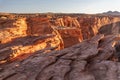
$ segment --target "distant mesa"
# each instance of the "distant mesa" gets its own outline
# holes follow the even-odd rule
[[[103,12],[103,14],[108,15],[119,15],[120,17],[120,12],[118,11],[110,11],[106,12]]]

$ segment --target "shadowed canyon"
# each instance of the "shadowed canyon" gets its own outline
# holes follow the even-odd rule
[[[120,25],[120,16],[101,15],[73,14],[0,14],[0,80],[120,80]]]

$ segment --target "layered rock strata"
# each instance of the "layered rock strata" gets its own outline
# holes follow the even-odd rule
[[[112,80],[119,80],[120,74],[120,67],[119,69],[120,63],[116,61],[118,61],[118,57],[116,56],[116,52],[118,53],[115,46],[118,45],[119,35],[111,35],[104,37],[104,35],[99,35],[89,40],[86,40],[76,45],[69,48],[64,49],[60,51],[54,51],[46,54],[42,51],[38,52],[32,56],[23,60],[24,61],[15,61],[8,64],[4,64],[0,65],[0,79],[3,80],[107,80],[105,79]]]

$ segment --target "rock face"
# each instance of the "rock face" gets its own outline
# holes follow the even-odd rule
[[[64,16],[60,18],[54,18],[56,19],[52,18],[50,21],[50,25],[54,27],[59,33],[61,36],[63,40],[64,45],[65,49],[67,47],[69,47],[78,43],[82,41],[83,41],[83,37],[81,32],[80,25],[76,17]]]
[[[89,39],[98,34],[103,34],[107,35],[112,34],[118,34],[120,33],[119,29],[120,25],[120,19],[119,17],[99,16],[83,16],[75,17],[65,16],[61,16],[63,17],[53,18],[50,20],[50,25],[55,26],[57,30],[60,34],[63,40],[65,48],[66,47],[70,47],[70,46],[78,43],[86,39]],[[74,41],[71,41],[69,40],[73,40],[74,38]]]
[[[10,19],[12,20],[4,19],[6,20],[2,19],[0,21],[0,42],[1,44],[6,43],[10,41],[12,41],[12,39],[20,37],[22,37],[26,36],[27,25],[24,18],[22,19],[17,19],[19,20]]]
[[[64,44],[60,34],[59,33],[59,32],[50,25],[49,18],[38,18],[40,17],[36,18],[37,17],[33,18],[28,18],[27,22],[28,24],[27,23],[28,27],[28,35],[37,36],[43,36],[50,35],[54,35],[54,39],[51,39],[50,43],[49,41],[48,44],[54,47],[58,47],[58,51],[59,50],[64,48]]]
[[[105,79],[112,80],[119,80],[120,75],[119,74],[120,70],[119,66],[120,66],[119,62],[113,62],[116,61],[112,59],[119,59],[115,56],[116,52],[115,53],[116,49],[115,46],[119,37],[119,36],[112,35],[104,37],[103,35],[99,35],[94,37],[90,40],[88,40],[81,42],[82,43],[76,45],[69,48],[64,49],[60,51],[54,51],[47,54],[46,54],[43,52],[37,52],[32,56],[23,60],[24,61],[18,61],[12,62],[8,64],[4,64],[0,65],[0,80],[27,80],[25,79],[30,80],[107,80]],[[28,76],[30,77],[27,77]]]
[[[83,39],[82,34],[80,29],[74,27],[68,28],[70,27],[55,27],[55,28],[60,34],[62,38],[64,43],[64,47],[66,48],[76,44],[83,41]]]
[[[120,58],[120,34],[119,36],[120,30],[120,19],[119,17],[105,16],[91,16],[85,15],[87,16],[73,16],[75,17],[66,16],[58,17],[54,18],[50,16],[51,17],[34,17],[15,19],[0,19],[0,80],[120,80],[120,62],[119,64]]]
[[[82,27],[81,28],[82,33],[84,38],[82,39],[87,39],[92,37],[95,36],[95,35],[100,33],[103,34],[107,35],[112,34],[119,34],[120,33],[119,29],[120,25],[119,26],[120,20],[120,18],[118,17],[111,17],[105,16],[107,17],[93,17],[87,18],[79,19],[79,21]]]
[[[80,26],[79,21],[78,23],[77,18],[73,17],[75,18],[73,18],[69,16],[63,16],[65,17],[55,19],[54,25],[56,26],[69,27],[75,27],[79,28]]]
[[[92,38],[94,36],[100,33],[105,34],[103,35],[115,34],[119,34],[120,31],[119,26],[120,22],[119,24],[120,19],[117,17],[112,17],[104,16],[106,17],[94,16],[87,16],[74,17],[64,16],[60,18],[54,18],[56,19],[50,18],[52,19],[45,17],[37,17],[16,19],[1,19],[0,22],[0,44],[0,49],[1,53],[7,52],[6,53],[5,55],[1,54],[3,58],[1,58],[2,61],[7,60],[5,59],[9,60],[9,58],[18,56],[19,55],[30,54],[42,49],[49,48],[55,48],[55,50],[58,50],[69,47],[83,41],[83,40]]]
[[[0,50],[0,54],[1,60],[0,58],[1,63],[7,62],[8,61],[12,61],[10,60],[15,59],[19,56],[21,56],[21,59],[23,59],[35,52],[43,49],[50,49],[46,51],[48,51],[48,52],[52,50],[59,50],[64,48],[64,45],[60,35],[59,34],[59,33],[48,25],[47,22],[41,20],[40,22],[41,22],[39,26],[39,24],[35,24],[31,22],[30,21],[31,25],[32,26],[29,26],[25,19],[12,20],[13,19],[9,20],[5,20],[1,21],[1,27],[0,31],[1,29],[0,35],[1,39]],[[34,21],[37,23],[40,23],[36,21]]]
[[[119,17],[105,16],[98,16],[92,15],[94,16],[80,16],[72,17],[66,16],[59,18],[55,18],[57,19],[52,20],[51,25],[63,27],[66,27],[73,28],[73,27],[78,29],[82,32],[80,32],[82,36],[81,40],[84,39],[89,39],[98,34],[101,33],[106,35],[110,34],[114,34],[118,33],[116,34],[120,33],[119,29],[120,25],[120,19]]]

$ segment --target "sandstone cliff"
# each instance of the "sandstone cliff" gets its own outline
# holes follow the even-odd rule
[[[118,17],[106,16],[97,16],[93,15],[95,16],[76,16],[72,17],[68,16],[56,17],[57,18],[47,17],[34,17],[15,19],[0,19],[0,80],[107,80],[119,80],[120,75],[119,74],[120,70],[119,66],[120,66],[119,62],[120,60],[120,34],[119,36],[120,30],[120,18]]]
[[[72,17],[66,16],[59,18],[59,17],[53,20],[52,19],[51,25],[63,27],[63,28],[66,27],[70,27],[68,28],[75,27],[81,31],[82,39],[80,40],[85,39],[89,39],[97,34],[101,33],[106,35],[111,34],[118,34],[120,33],[119,28],[120,19],[119,17],[107,16],[98,16],[92,15],[94,16],[80,16]]]
[[[110,34],[119,34],[119,21],[120,19],[117,17],[107,17],[109,16],[103,17],[91,17],[93,16],[87,17],[81,17],[75,18],[64,16],[66,17],[56,19],[54,23],[56,23],[56,21],[60,19],[61,21],[60,25],[55,25],[52,23],[51,22],[50,18],[45,17],[41,17],[27,18],[29,19],[24,18],[15,20],[16,19],[1,19],[0,23],[1,28],[0,29],[1,30],[0,35],[1,38],[0,39],[1,44],[0,45],[1,52],[0,53],[6,52],[6,54],[1,54],[3,58],[2,57],[1,61],[5,62],[11,58],[16,58],[17,56],[30,54],[43,49],[48,48],[55,48],[55,50],[59,50],[64,48],[69,47],[83,41],[83,40],[88,39],[100,33],[107,35]],[[76,22],[77,22],[77,24],[73,24]],[[79,24],[79,28],[78,26]]]
[[[62,38],[64,43],[64,47],[66,48],[76,44],[82,42],[83,40],[82,34],[80,29],[74,27],[68,28],[70,27],[56,27],[54,28],[58,31]]]
[[[20,19],[16,20],[12,19],[11,20],[7,19],[3,20],[5,19],[1,19],[0,22],[0,40],[1,44],[4,43],[8,43],[6,42],[12,41],[12,39],[24,36],[26,36],[27,25],[25,21],[25,19]]]
[[[116,34],[116,29],[115,31],[116,27],[119,31],[119,29],[118,29],[120,25],[117,24],[120,22],[120,18],[118,17],[108,17],[110,16],[101,17],[97,16],[99,17],[94,17],[80,18],[78,19],[80,23],[81,27],[81,29],[83,36],[84,39],[87,39],[92,37],[99,33],[106,34],[104,35],[112,34]],[[120,33],[118,30],[117,33]]]
[[[107,35],[112,34],[119,34],[119,21],[120,21],[119,17],[111,17],[107,16],[103,17],[98,16],[94,16],[84,17],[86,16],[78,17],[71,17],[65,16],[62,18],[57,18],[52,22],[57,23],[60,19],[60,24],[61,25],[57,24],[56,25],[52,23],[50,18],[44,17],[25,18],[17,19],[1,19],[0,22],[0,40],[1,44],[0,45],[1,53],[6,52],[8,53],[4,54],[1,54],[3,58],[0,60],[5,61],[8,59],[12,57],[13,58],[20,55],[29,54],[33,53],[39,50],[41,50],[47,48],[55,48],[55,50],[58,50],[69,47],[83,41],[83,40],[88,39],[100,33]],[[75,23],[77,24],[74,24]]]
[[[73,17],[75,18],[69,16],[65,16],[61,18],[56,18],[54,23],[56,23],[53,25],[57,26],[68,27],[75,27],[79,28],[80,26],[79,21],[78,23],[77,18]]]
[[[0,48],[0,63],[2,63],[13,60],[14,59],[18,58],[18,56],[22,56],[18,59],[23,59],[31,55],[35,52],[43,49],[49,49],[45,51],[49,51],[54,50],[59,50],[64,48],[64,45],[60,35],[59,34],[56,30],[51,27],[43,20],[40,21],[40,23],[36,21],[32,22],[34,23],[28,21],[31,25],[30,27],[26,20],[27,19],[20,19],[16,20],[10,19],[12,20],[8,19],[10,20],[1,20],[0,27],[1,25],[0,32],[1,30],[0,35],[0,41],[1,39]],[[37,23],[39,24],[36,24]]]

